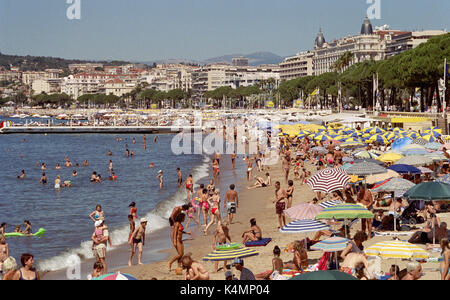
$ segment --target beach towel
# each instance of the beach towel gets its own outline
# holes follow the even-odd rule
[[[245,245],[247,247],[251,247],[266,246],[270,241],[271,243],[272,238],[264,238],[258,241],[254,241],[246,242]]]
[[[410,231],[396,232],[383,232],[375,231],[374,234],[376,236],[408,236],[414,234],[414,231]]]
[[[330,254],[329,252],[325,252],[321,258],[317,266],[318,270],[323,271],[328,270],[328,260],[330,256]]]

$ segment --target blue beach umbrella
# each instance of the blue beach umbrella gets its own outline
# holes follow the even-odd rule
[[[411,138],[405,137],[406,138],[402,138],[395,140],[392,144],[391,149],[394,150],[399,150],[408,145],[412,143],[413,140]]]
[[[314,220],[297,220],[291,222],[284,226],[280,229],[280,232],[285,233],[301,233],[316,232],[322,230],[329,229],[328,225],[322,222]]]
[[[388,167],[388,169],[392,170],[400,174],[421,174],[421,171],[417,168],[413,166],[409,165],[401,164],[397,164],[399,165],[393,165]]]

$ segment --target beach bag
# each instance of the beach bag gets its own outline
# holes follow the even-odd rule
[[[321,271],[329,270],[328,269],[328,261],[330,254],[327,252],[325,252],[319,261],[318,265],[318,269]]]

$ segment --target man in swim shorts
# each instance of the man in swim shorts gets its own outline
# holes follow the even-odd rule
[[[140,223],[140,224],[135,230],[131,236],[129,240],[129,244],[133,246],[132,247],[130,257],[128,262],[128,266],[131,266],[132,259],[136,251],[136,247],[140,248],[139,249],[138,258],[138,265],[142,265],[141,259],[142,257],[143,247],[145,244],[145,232],[147,223],[147,219],[145,218],[141,218]]]
[[[239,204],[238,193],[234,190],[236,185],[232,184],[231,184],[229,188],[230,188],[227,192],[225,198],[224,204],[224,208],[226,208],[228,213],[228,219],[226,223],[228,225],[232,224],[233,215],[236,213],[236,208],[239,208]]]

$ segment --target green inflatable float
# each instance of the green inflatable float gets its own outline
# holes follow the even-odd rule
[[[46,231],[44,228],[39,228],[39,229],[36,233],[29,235],[31,234],[17,233],[19,232],[5,233],[4,236],[7,237],[15,237],[30,236],[39,237],[44,235]]]

